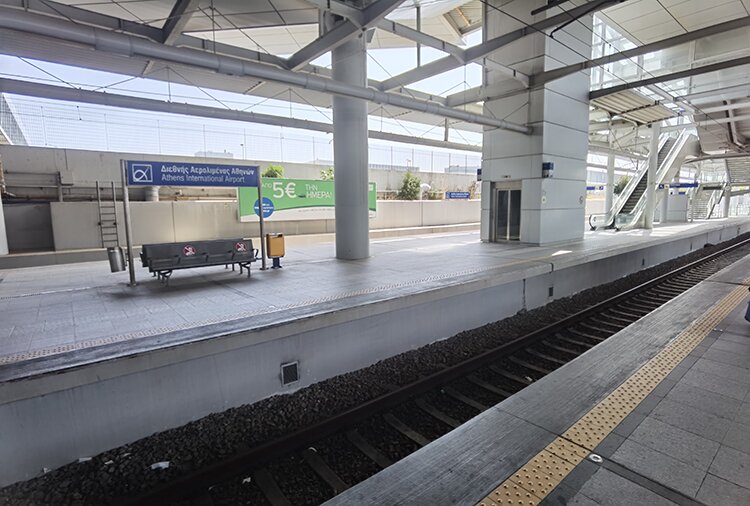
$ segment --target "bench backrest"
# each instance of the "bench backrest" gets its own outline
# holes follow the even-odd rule
[[[237,239],[229,239],[198,241],[175,243],[148,244],[142,246],[141,259],[144,267],[160,269],[167,269],[171,267],[210,264],[217,264],[251,260],[255,257],[251,239]]]

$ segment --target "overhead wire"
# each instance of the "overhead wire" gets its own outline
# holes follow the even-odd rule
[[[18,59],[30,66],[40,71],[56,80],[56,81],[61,82],[73,88],[76,88],[76,86],[54,74],[50,72],[31,62],[25,58],[17,56]]]

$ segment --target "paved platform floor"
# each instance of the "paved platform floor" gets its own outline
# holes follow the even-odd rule
[[[750,504],[750,323],[743,319],[747,305],[746,299],[654,391],[594,451],[613,464],[598,466],[588,462],[563,481],[561,488],[546,498],[543,504],[554,505],[563,503],[586,505],[679,504],[734,505],[741,506]],[[582,483],[581,487],[575,492],[575,483]]]
[[[282,315],[291,308],[305,308],[324,301],[346,307],[354,297],[365,295],[381,298],[418,292],[423,284],[443,279],[459,280],[466,275],[492,271],[517,272],[553,264],[556,269],[611,255],[616,249],[621,251],[744,221],[740,218],[658,227],[652,231],[637,230],[617,233],[609,231],[587,232],[583,241],[554,247],[534,247],[515,244],[482,244],[477,233],[461,233],[378,240],[372,242],[371,258],[360,261],[335,261],[333,244],[289,248],[283,269],[260,272],[255,266],[251,280],[222,267],[176,271],[168,287],[164,287],[139,266],[137,270],[139,285],[133,289],[127,286],[127,272],[110,274],[106,261],[19,269],[0,270],[0,367],[33,359],[150,336],[261,315]]]
[[[363,504],[382,505],[408,504],[559,505],[750,505],[750,323],[743,319],[750,297],[750,255],[653,312],[581,356],[427,446],[329,501],[329,505]]]

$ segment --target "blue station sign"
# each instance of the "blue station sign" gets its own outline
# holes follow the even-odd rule
[[[658,185],[658,189],[665,189],[670,188],[674,189],[695,188],[699,187],[698,183],[666,183]]]
[[[211,187],[258,187],[258,167],[226,164],[201,164],[177,162],[135,161],[126,161],[127,181],[130,186],[188,186]]]
[[[469,199],[470,197],[470,192],[456,191],[449,192],[451,191],[445,193],[446,198],[449,199]]]

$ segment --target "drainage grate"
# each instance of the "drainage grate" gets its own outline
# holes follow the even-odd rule
[[[281,365],[281,377],[282,385],[287,385],[299,381],[298,361],[282,364]]]

